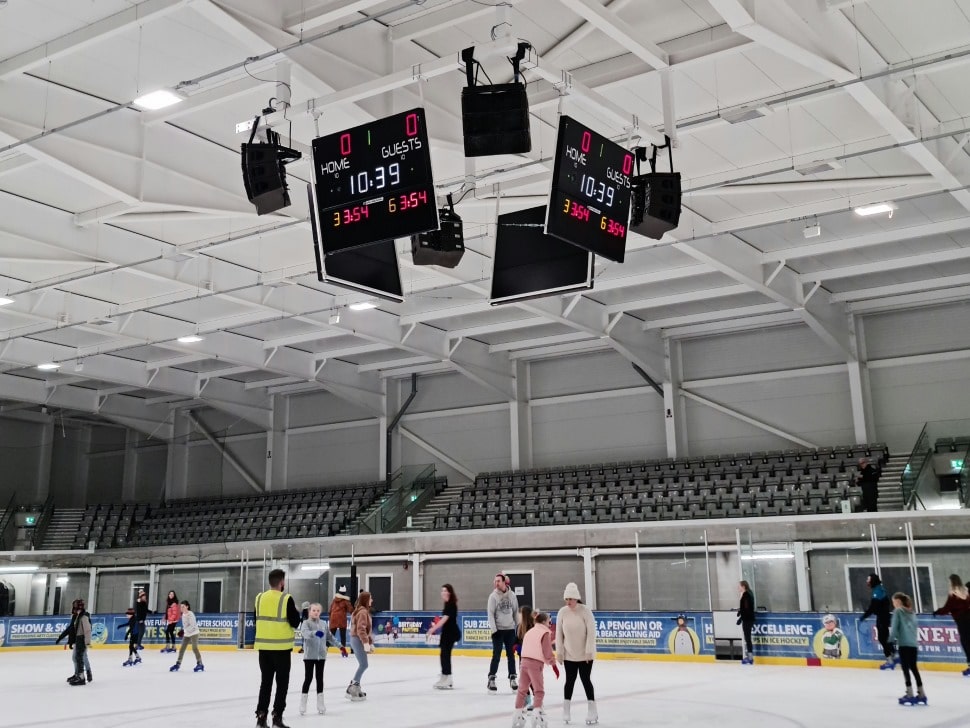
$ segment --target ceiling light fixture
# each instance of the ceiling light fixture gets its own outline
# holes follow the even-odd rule
[[[134,105],[142,109],[151,111],[163,109],[183,101],[184,97],[180,94],[169,89],[160,89],[140,96],[133,101]]]
[[[326,562],[323,563],[309,564],[305,564],[301,566],[301,571],[316,571],[320,572],[330,570],[330,564]]]
[[[0,296],[0,306],[4,306],[12,304],[15,302],[14,299],[8,298],[10,297]]]
[[[200,342],[204,340],[200,335],[190,335],[182,336],[177,339],[177,342],[183,344],[189,344],[196,343]]]
[[[37,571],[39,567],[35,565],[25,565],[21,566],[13,565],[5,566],[0,567],[0,573],[24,573]]]
[[[58,370],[62,366],[58,363],[52,362],[47,362],[36,365],[36,369],[43,371],[54,371]]]
[[[349,309],[355,311],[363,311],[377,308],[378,304],[372,301],[364,301],[362,302],[354,303],[349,305]]]
[[[869,216],[888,213],[891,218],[895,208],[895,204],[888,202],[856,207],[854,209],[855,214],[862,216]]]

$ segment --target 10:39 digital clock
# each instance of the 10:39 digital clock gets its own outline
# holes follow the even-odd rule
[[[312,145],[315,217],[323,254],[329,255],[353,248],[424,232],[439,227],[424,110],[417,108],[350,129],[314,139]]]
[[[617,262],[624,261],[632,189],[631,180],[634,164],[634,154],[564,114],[560,119],[556,155],[545,228],[547,234]]]

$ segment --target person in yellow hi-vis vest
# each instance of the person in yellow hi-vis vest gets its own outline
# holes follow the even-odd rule
[[[283,713],[286,706],[286,694],[288,689],[292,650],[294,643],[294,631],[300,624],[301,616],[291,595],[285,593],[285,572],[281,569],[274,569],[268,574],[269,589],[257,595],[255,602],[255,621],[256,625],[255,648],[258,652],[261,677],[257,708],[257,728],[267,728],[267,719],[270,699],[275,679],[276,689],[271,725],[276,728],[287,728],[283,722]]]

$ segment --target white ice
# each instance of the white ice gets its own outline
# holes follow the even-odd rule
[[[896,700],[904,691],[900,670],[761,666],[597,660],[593,673],[601,727],[702,726],[709,728],[861,728],[899,725],[908,728],[965,728],[970,725],[970,679],[953,672],[924,671],[929,707],[900,707]],[[172,657],[146,649],[142,666],[122,668],[125,651],[95,647],[91,654],[95,682],[76,688],[64,682],[71,673],[70,651],[10,652],[0,653],[0,725],[12,728],[110,728],[128,726],[140,728],[235,728],[255,726],[254,713],[259,676],[254,652],[204,652],[206,672],[193,674],[190,654],[179,673],[169,673]],[[297,714],[303,671],[300,655],[294,653],[285,723],[293,728],[324,728],[328,725],[442,728],[510,727],[514,699],[507,680],[500,680],[498,695],[489,695],[485,688],[488,660],[484,657],[455,657],[453,691],[432,690],[439,669],[436,655],[390,655],[376,651],[361,684],[368,695],[365,702],[352,703],[343,696],[356,664],[354,658],[329,657],[325,671],[327,715]],[[561,727],[562,683],[546,672],[548,726]],[[587,706],[578,682],[573,702],[573,725],[583,726]]]

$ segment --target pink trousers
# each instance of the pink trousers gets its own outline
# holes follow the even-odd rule
[[[544,690],[544,662],[531,658],[522,658],[520,665],[520,676],[514,709],[524,709],[526,702],[526,697],[531,687],[533,694],[533,708],[538,709],[543,708]]]

